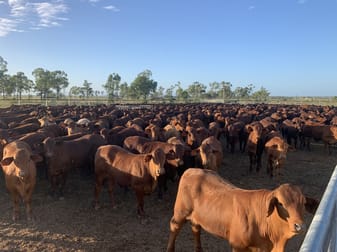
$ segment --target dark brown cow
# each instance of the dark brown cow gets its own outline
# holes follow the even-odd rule
[[[3,158],[1,162],[2,167],[5,177],[6,187],[11,196],[13,203],[13,221],[16,221],[19,217],[19,202],[21,198],[26,206],[26,211],[27,219],[30,220],[32,219],[32,207],[31,209],[32,195],[35,187],[36,181],[36,171],[35,162],[40,161],[41,157],[38,155],[33,154],[31,149],[28,144],[22,141],[17,140],[8,144],[4,147],[3,154]]]
[[[257,122],[253,122],[253,123],[246,125],[246,129],[249,134],[247,144],[247,151],[249,156],[250,164],[249,168],[249,172],[252,172],[254,164],[256,166],[256,170],[258,173],[261,167],[261,160],[264,147],[263,138],[262,140],[263,127],[261,123]]]
[[[213,171],[195,168],[191,168],[184,173],[180,181],[174,208],[174,213],[170,223],[170,233],[168,242],[167,251],[171,252],[175,251],[175,241],[180,230],[184,223],[188,220],[192,223],[192,230],[195,242],[195,251],[202,251],[201,241],[200,236],[201,228],[214,235],[228,240],[233,252],[250,251],[266,251],[283,252],[286,244],[289,239],[305,230],[305,223],[303,218],[304,210],[313,213],[317,207],[318,202],[303,195],[299,187],[288,184],[283,184],[273,190],[262,189],[258,190],[246,190],[237,187],[222,178]]]
[[[94,168],[94,156],[98,147],[102,145],[106,144],[106,142],[102,136],[95,134],[89,134],[72,140],[66,141],[62,139],[56,139],[48,137],[43,141],[44,147],[44,154],[47,160],[48,168],[48,173],[51,184],[51,194],[57,197],[56,193],[60,193],[58,196],[63,197],[63,192],[67,176],[69,171],[73,168],[87,168],[86,172],[89,173],[93,172]],[[56,189],[59,188],[59,191]]]
[[[157,184],[157,177],[164,173],[165,154],[161,148],[157,149],[151,153],[147,154],[134,154],[116,145],[106,145],[98,148],[95,157],[95,209],[99,208],[99,196],[105,179],[108,183],[108,189],[112,206],[114,205],[113,187],[117,184],[121,186],[130,186],[135,192],[138,204],[137,208],[137,212],[140,216],[144,216],[144,194],[152,193]]]

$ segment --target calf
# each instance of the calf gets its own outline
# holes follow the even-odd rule
[[[148,154],[134,154],[116,145],[106,145],[98,148],[95,157],[95,208],[99,209],[99,196],[105,179],[108,183],[108,189],[112,206],[114,206],[113,188],[115,184],[122,186],[130,186],[136,194],[138,204],[137,208],[137,212],[140,216],[144,216],[144,194],[149,194],[154,190],[157,184],[157,178],[166,171],[164,171],[165,154],[163,150],[159,148]]]
[[[283,184],[273,190],[262,189],[258,190],[246,190],[237,187],[222,178],[213,171],[191,168],[184,173],[179,184],[173,215],[170,222],[170,233],[168,242],[167,251],[171,252],[175,251],[175,241],[180,230],[184,223],[188,220],[192,223],[192,230],[194,237],[195,247],[195,251],[202,251],[200,236],[201,228],[214,235],[228,240],[233,252],[246,251],[268,251],[283,252],[288,239],[298,234],[305,231],[305,225],[303,217],[304,209],[313,214],[319,203],[316,200],[306,197],[302,193],[299,187],[288,184]]]
[[[280,170],[283,166],[285,162],[288,149],[289,145],[284,140],[279,132],[272,131],[266,136],[266,140],[265,147],[267,158],[267,174],[269,174],[272,178],[274,174],[275,171],[278,176],[280,174]]]
[[[27,219],[30,220],[32,219],[32,207],[31,209],[32,195],[35,187],[36,181],[36,171],[35,162],[41,161],[41,157],[38,155],[33,155],[32,151],[29,145],[22,141],[17,140],[8,144],[4,147],[3,154],[3,158],[1,162],[2,167],[5,177],[6,187],[11,196],[13,203],[13,221],[16,221],[19,217],[19,200],[22,199],[26,206],[26,211]]]

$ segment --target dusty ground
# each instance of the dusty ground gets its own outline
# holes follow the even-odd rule
[[[0,251],[129,251],[142,251],[152,252],[165,251],[169,230],[169,221],[172,215],[177,185],[169,182],[169,190],[162,201],[158,201],[155,194],[145,197],[145,210],[149,216],[144,224],[136,215],[135,207],[136,201],[134,195],[131,191],[125,194],[123,190],[117,188],[115,193],[118,205],[117,209],[110,208],[106,189],[102,194],[103,209],[94,210],[92,206],[94,182],[92,178],[84,179],[75,171],[68,179],[65,199],[57,201],[50,198],[47,193],[49,185],[46,180],[39,180],[33,198],[33,209],[36,220],[32,223],[26,223],[23,210],[20,219],[16,224],[11,221],[12,206],[5,188],[3,174],[0,174]],[[311,152],[299,150],[289,153],[281,181],[301,185],[304,193],[312,197],[321,198],[333,170],[337,163],[336,150],[328,157],[321,145],[314,145]],[[265,169],[259,174],[246,175],[248,164],[248,155],[237,153],[233,154],[225,153],[224,164],[220,174],[242,188],[275,188],[278,183],[265,175]],[[215,252],[220,251],[230,251],[227,242],[203,232],[201,237],[205,251]],[[189,224],[186,224],[178,237],[176,245],[177,251],[193,251],[193,242]],[[305,235],[299,235],[288,243],[286,251],[298,251]],[[312,215],[306,214],[306,221],[309,226],[312,219]]]

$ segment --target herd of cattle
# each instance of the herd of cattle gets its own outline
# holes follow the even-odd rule
[[[228,154],[241,151],[243,157],[250,161],[246,170],[248,175],[254,172],[267,172],[271,178],[280,176],[280,170],[284,164],[288,150],[299,148],[310,150],[311,139],[323,142],[329,154],[337,141],[337,108],[325,106],[305,106],[254,104],[249,105],[229,104],[189,104],[187,105],[154,105],[149,108],[124,109],[114,105],[86,106],[58,106],[50,107],[35,105],[14,106],[0,110],[0,152],[1,164],[7,189],[13,202],[13,221],[19,218],[19,203],[22,199],[25,204],[27,220],[31,220],[33,216],[31,204],[35,186],[39,179],[48,179],[50,183],[50,194],[57,198],[64,196],[67,175],[78,170],[82,176],[89,176],[95,178],[94,199],[94,206],[97,210],[100,206],[100,195],[103,185],[107,184],[112,207],[114,207],[114,187],[118,185],[126,189],[131,188],[135,193],[137,200],[137,214],[144,218],[144,195],[157,191],[160,199],[167,188],[167,180],[180,181],[173,216],[170,222],[170,232],[167,251],[175,251],[175,240],[183,224],[188,220],[192,223],[192,229],[195,240],[195,251],[201,251],[200,233],[201,227],[210,233],[228,240],[233,251],[250,251],[253,247],[265,251],[283,251],[287,240],[306,229],[303,219],[304,208],[313,214],[318,205],[318,201],[304,195],[298,187],[290,184],[283,184],[273,190],[245,190],[237,187],[217,174]],[[267,171],[260,171],[263,157],[266,157]]]

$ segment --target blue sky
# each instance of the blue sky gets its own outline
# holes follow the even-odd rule
[[[95,90],[103,90],[102,86],[106,81],[109,74],[118,73],[124,82],[131,83],[139,73],[147,69],[152,71],[152,78],[165,89],[178,82],[185,88],[196,80],[206,85],[214,81],[227,81],[232,83],[233,89],[253,84],[256,91],[263,86],[274,96],[337,96],[337,0],[211,0],[207,1],[175,0],[166,1],[156,0],[58,0],[52,1],[0,0],[0,54],[7,62],[8,73],[12,74],[21,71],[34,81],[31,72],[39,67],[52,71],[61,70],[66,72],[71,86],[81,86],[85,80],[89,81]]]

